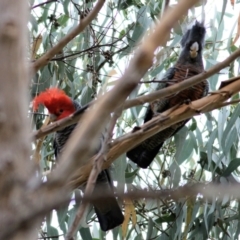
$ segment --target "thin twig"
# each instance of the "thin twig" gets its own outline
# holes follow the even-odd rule
[[[68,230],[68,231],[65,237],[65,240],[72,240],[74,235],[78,228],[81,220],[83,216],[85,211],[87,208],[89,203],[84,199],[86,198],[83,198],[81,204],[78,209],[76,213],[75,217],[72,224]]]
[[[110,121],[107,133],[108,141],[109,142],[113,135],[114,128],[116,124],[118,118],[121,116],[122,111],[120,108],[114,112]]]
[[[59,0],[48,0],[48,1],[41,3],[38,4],[33,6],[32,8],[31,6],[31,10],[35,9],[36,8],[50,3],[55,2],[59,2]]]
[[[145,83],[172,83],[182,81],[182,79],[180,80],[177,79],[171,80],[172,79],[168,80],[157,80],[153,79],[155,80],[145,81],[141,81],[140,84]]]
[[[33,133],[33,139],[36,140],[51,133],[62,129],[65,127],[75,123],[78,122],[82,115],[95,101],[90,102],[92,103],[87,104],[72,114],[70,116],[63,119],[55,122],[45,127],[41,128]]]

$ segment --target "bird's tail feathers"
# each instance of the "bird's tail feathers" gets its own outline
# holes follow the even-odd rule
[[[114,196],[106,199],[102,199],[100,198],[93,201],[92,203],[94,207],[100,226],[103,231],[107,231],[116,227],[122,224],[124,220],[124,217],[122,213],[121,209],[118,204],[117,200]],[[99,175],[97,181],[97,183],[92,194],[96,196],[101,194],[101,197],[104,193],[108,194],[108,193],[113,191],[110,176],[108,170],[103,170]]]
[[[117,200],[113,197],[103,201],[103,200],[97,201],[99,202],[94,203],[94,207],[100,226],[103,231],[107,231],[112,229],[122,224],[124,220],[124,217],[118,204]]]
[[[127,157],[134,162],[140,167],[143,168],[147,168],[152,162],[158,153],[163,144],[163,142],[153,149],[149,150],[148,150],[140,145],[139,145],[127,152]]]

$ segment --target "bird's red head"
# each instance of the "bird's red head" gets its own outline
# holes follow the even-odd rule
[[[72,99],[66,95],[64,91],[57,88],[50,88],[43,92],[33,99],[33,109],[35,112],[38,108],[40,104],[44,105],[48,110],[52,118],[52,120],[59,120],[63,118],[68,116],[76,111]]]

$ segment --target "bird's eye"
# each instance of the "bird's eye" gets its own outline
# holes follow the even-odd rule
[[[63,111],[63,109],[61,109],[60,108],[59,113],[62,113]]]

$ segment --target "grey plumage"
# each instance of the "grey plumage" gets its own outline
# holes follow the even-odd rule
[[[105,231],[112,229],[119,225],[123,223],[124,218],[121,210],[115,197],[111,197],[103,201],[101,200],[95,200],[93,203],[94,208],[102,230]],[[68,139],[75,128],[77,124],[73,124],[61,130],[56,132],[53,145],[54,151],[56,158],[59,156],[62,151],[64,151],[64,147]],[[106,191],[113,191],[112,181],[110,175],[109,170],[103,170],[98,176],[95,188],[92,195],[99,194],[99,191],[103,192]],[[73,101],[74,107],[75,105],[76,111],[82,107],[75,101]]]
[[[202,23],[196,22],[191,29],[188,30],[181,39],[182,50],[178,59],[174,66],[168,70],[162,80],[167,80],[170,82],[163,83],[159,83],[157,89],[165,88],[177,82],[181,82],[188,78],[198,74],[204,71],[202,56],[202,51],[204,43],[205,32],[205,28]],[[177,123],[147,139],[134,148],[127,152],[127,157],[137,164],[140,167],[145,168],[149,166],[156,156],[164,143],[167,139],[173,136],[184,126],[189,119],[178,123]],[[152,119],[155,115],[163,112],[172,107],[176,106],[177,104],[196,100],[206,96],[208,89],[208,82],[205,80],[200,83],[166,98],[155,101],[148,106],[144,121],[146,122]]]

